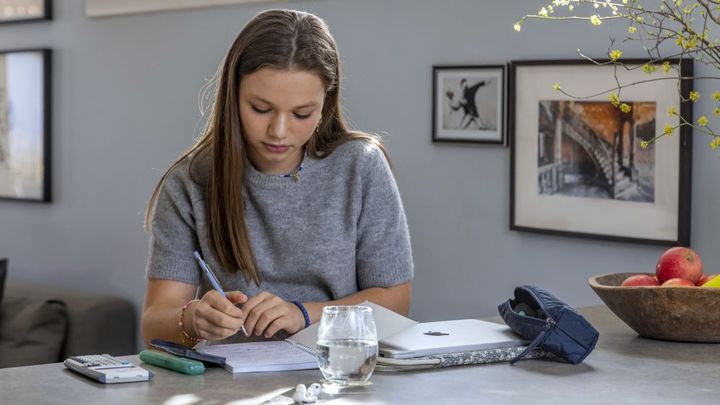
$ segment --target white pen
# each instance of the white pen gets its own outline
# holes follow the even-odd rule
[[[214,274],[204,260],[203,260],[198,251],[194,251],[193,255],[198,262],[200,266],[204,271],[204,273],[212,285],[215,290],[220,293],[223,297],[227,299],[227,297]],[[243,324],[241,328],[246,337],[249,336]]]

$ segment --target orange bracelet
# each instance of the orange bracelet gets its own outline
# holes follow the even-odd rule
[[[182,334],[181,339],[183,343],[189,342],[190,345],[194,346],[202,340],[201,338],[194,337],[187,333],[187,331],[185,330],[183,321],[185,312],[190,305],[195,302],[199,302],[199,299],[194,299],[187,302],[182,308],[180,313],[178,325]]]

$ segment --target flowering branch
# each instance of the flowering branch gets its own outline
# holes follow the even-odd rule
[[[590,96],[577,96],[565,91],[557,82],[552,88],[571,98],[582,99],[608,94],[609,101],[623,112],[630,112],[631,106],[619,100],[622,89],[643,83],[661,80],[676,80],[681,101],[697,102],[702,95],[694,90],[685,95],[680,92],[682,80],[718,80],[720,76],[684,76],[678,67],[672,66],[668,59],[689,58],[716,69],[720,70],[720,39],[711,38],[711,31],[720,29],[720,0],[657,0],[657,8],[647,8],[638,0],[554,0],[534,14],[524,15],[514,26],[515,31],[521,31],[527,20],[575,20],[586,21],[597,27],[608,21],[617,20],[627,22],[627,33],[622,43],[636,42],[641,44],[649,59],[645,64],[632,66],[622,60],[622,50],[614,47],[615,41],[612,37],[608,51],[608,62],[599,62],[578,52],[581,57],[599,65],[613,65],[616,87]],[[689,126],[711,138],[710,147],[714,150],[720,148],[720,133],[709,127],[709,118],[703,115],[693,122],[679,116],[675,110],[667,112],[680,118],[680,125],[666,127],[650,141],[642,141],[641,146],[646,147],[652,142],[669,135],[682,126]],[[618,67],[628,70],[641,69],[650,75],[661,69],[665,73],[675,73],[674,77],[663,77],[622,84],[618,77]],[[712,113],[715,119],[720,120],[720,90],[712,93],[713,100],[717,103]],[[673,49],[668,56],[668,48]]]

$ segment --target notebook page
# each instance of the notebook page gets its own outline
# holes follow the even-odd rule
[[[311,369],[318,368],[316,357],[304,351],[285,341],[266,341],[260,342],[213,345],[204,346],[197,349],[201,352],[226,358],[225,368],[234,373],[294,370]]]

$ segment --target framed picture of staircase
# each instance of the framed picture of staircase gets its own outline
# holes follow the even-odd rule
[[[692,80],[683,80],[679,87],[677,76],[659,69],[652,73],[641,67],[651,62],[644,60],[625,60],[628,69],[603,61],[594,63],[583,60],[515,61],[511,63],[509,85],[509,132],[511,148],[510,229],[514,230],[622,241],[686,246],[690,244],[691,127],[678,125],[682,119],[692,121],[692,103],[685,101],[692,87]],[[692,60],[672,60],[671,70],[681,69],[683,77],[692,77]],[[666,129],[673,128],[673,135],[654,139]]]

